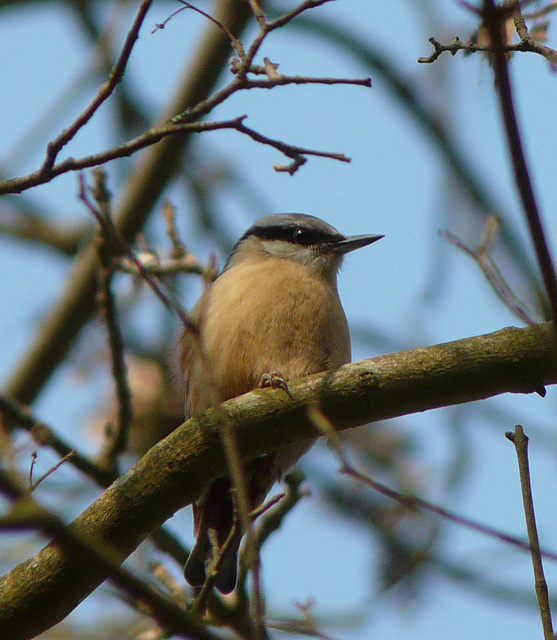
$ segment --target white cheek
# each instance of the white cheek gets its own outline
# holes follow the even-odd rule
[[[310,267],[316,267],[319,269],[322,261],[322,257],[320,253],[313,248],[295,244],[290,242],[279,240],[261,240],[261,245],[265,251],[271,255],[295,261]]]
[[[261,240],[261,247],[269,254],[287,259],[293,260],[304,265],[320,274],[331,274],[331,278],[337,272],[341,265],[343,257],[339,254],[327,253],[321,253],[314,248],[307,247],[284,241],[278,240]]]
[[[304,247],[299,247],[289,242],[278,240],[261,240],[261,244],[264,250],[269,254],[281,257],[297,259],[300,260],[299,254],[305,253],[309,253],[308,249]]]

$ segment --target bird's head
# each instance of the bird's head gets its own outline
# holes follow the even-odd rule
[[[298,213],[286,213],[266,216],[260,219],[245,232],[235,245],[223,269],[225,271],[247,260],[265,259],[272,256],[298,262],[324,276],[333,277],[341,266],[344,255],[352,251],[366,246],[384,237],[383,235],[368,235],[344,236],[336,228],[317,217],[311,215]]]

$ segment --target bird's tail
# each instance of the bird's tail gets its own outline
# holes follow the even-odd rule
[[[201,586],[205,583],[207,568],[213,558],[213,549],[212,545],[198,538],[189,556],[184,569],[184,575],[189,584],[193,586]],[[237,577],[238,555],[238,551],[241,539],[241,534],[235,535],[235,537],[220,562],[220,567],[217,575],[215,579],[214,585],[221,593],[226,594],[232,592],[236,585]]]
[[[219,553],[234,527],[234,508],[228,479],[222,478],[213,483],[200,503],[194,505],[193,511],[196,540],[185,566],[184,575],[189,584],[193,586],[202,586],[205,582],[208,568],[212,561],[214,555]],[[235,587],[237,576],[237,561],[238,551],[241,540],[241,532],[237,531],[219,563],[220,568],[214,584],[217,589],[223,593],[230,593]]]

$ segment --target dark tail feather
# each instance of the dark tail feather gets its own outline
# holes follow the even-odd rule
[[[184,576],[189,584],[193,586],[202,586],[206,578],[206,561],[211,552],[210,544],[205,536],[199,536],[192,549],[184,568]]]
[[[193,586],[202,586],[206,579],[207,564],[211,561],[213,550],[208,531],[213,530],[217,546],[222,547],[234,527],[234,506],[230,488],[230,480],[224,476],[213,482],[199,503],[194,504],[194,526],[196,541],[184,568],[184,577]],[[248,486],[250,510],[260,505],[277,477],[274,467],[275,454],[252,461],[246,468],[246,476],[249,482]],[[219,591],[225,594],[234,590],[237,578],[237,556],[242,536],[239,530],[222,560],[220,569],[214,584]]]
[[[224,557],[219,571],[215,581],[215,586],[222,594],[227,594],[233,591],[236,585],[238,564],[238,551],[241,540],[241,534],[237,534],[232,542],[231,546],[226,553]]]
[[[206,577],[206,567],[212,556],[212,548],[204,536],[200,536],[206,540],[198,540],[195,544],[189,556],[184,569],[184,575],[189,584],[193,586],[201,586],[205,583]],[[227,594],[233,591],[236,585],[237,578],[238,550],[242,535],[238,535],[226,553],[223,559],[217,576],[213,585],[222,593]]]

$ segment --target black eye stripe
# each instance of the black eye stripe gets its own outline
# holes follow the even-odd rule
[[[233,248],[225,264],[223,271],[227,270],[233,262],[241,246],[251,237],[261,240],[272,240],[288,242],[299,246],[318,247],[334,246],[346,239],[338,230],[317,217],[300,213],[285,213],[265,216],[256,222],[242,235]]]
[[[330,233],[319,230],[307,229],[297,226],[283,226],[281,227],[258,230],[256,234],[260,239],[267,240],[282,240],[292,242],[304,246],[309,246],[339,240],[343,238],[340,234],[334,237]]]

